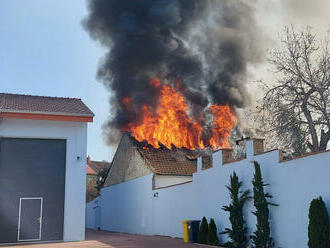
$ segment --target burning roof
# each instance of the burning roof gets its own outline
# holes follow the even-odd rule
[[[146,141],[155,148],[159,147],[160,143],[169,148],[173,146],[194,149],[208,147],[215,149],[229,147],[228,138],[232,129],[236,124],[235,109],[244,107],[249,101],[246,84],[247,80],[247,69],[249,65],[260,63],[263,54],[261,34],[255,20],[253,1],[211,0],[142,0],[138,1],[122,0],[90,0],[88,7],[89,13],[83,24],[92,38],[100,42],[107,50],[98,70],[98,79],[102,81],[111,92],[111,118],[106,125],[109,143],[117,143],[117,139],[113,140],[113,132],[119,133],[123,131],[129,132],[139,141]]]
[[[147,147],[143,143],[137,142],[134,138],[130,136],[130,140],[137,149],[141,155],[146,161],[150,167],[153,172],[157,174],[168,175],[180,175],[178,176],[191,175],[197,171],[197,160],[194,152],[187,149],[180,149],[173,147],[170,149],[163,147],[159,148]]]
[[[121,130],[129,132],[137,140],[141,142],[145,141],[155,148],[159,148],[161,144],[169,149],[173,146],[180,148],[186,148],[192,150],[199,148],[203,149],[209,147],[215,149],[231,147],[228,139],[231,133],[233,127],[236,123],[236,117],[231,111],[229,105],[221,106],[216,104],[209,106],[206,113],[201,111],[199,120],[188,114],[189,106],[180,90],[180,83],[175,87],[163,84],[158,80],[151,80],[150,87],[154,87],[159,93],[159,100],[157,105],[152,108],[146,105],[143,106],[143,116],[140,121],[133,121],[122,127]],[[130,97],[124,99],[125,108],[129,111],[133,110]],[[209,123],[205,123],[208,114],[211,117]]]

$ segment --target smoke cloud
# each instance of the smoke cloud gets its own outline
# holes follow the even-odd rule
[[[172,85],[180,81],[182,91],[190,105],[192,114],[197,113],[211,103],[228,104],[234,109],[243,107],[250,102],[246,86],[247,65],[260,62],[263,57],[263,51],[260,30],[255,21],[255,10],[253,6],[254,1],[232,0],[102,0],[89,0],[88,5],[89,15],[82,23],[92,38],[100,42],[108,51],[101,62],[97,76],[113,94],[111,99],[112,119],[108,122],[109,127],[118,129],[130,122],[139,120],[143,105],[156,106],[159,93],[149,83],[150,78],[158,78],[164,83]],[[132,109],[125,107],[124,98],[131,98]]]
[[[307,19],[305,18],[312,19],[316,18],[318,19],[328,17],[330,2],[326,0],[316,0],[312,1],[306,0],[283,0],[283,8],[287,11],[289,15],[295,18],[302,19]]]

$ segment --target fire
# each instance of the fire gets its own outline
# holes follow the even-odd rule
[[[231,147],[228,140],[233,127],[236,125],[236,116],[231,111],[228,105],[221,106],[216,104],[209,107],[213,117],[212,127],[206,128],[192,117],[188,114],[189,106],[185,99],[184,95],[175,87],[163,84],[158,80],[154,79],[150,81],[150,85],[158,90],[160,95],[158,104],[154,110],[145,104],[142,108],[143,114],[142,120],[138,122],[132,122],[122,128],[122,131],[128,131],[137,141],[141,142],[145,141],[155,148],[159,148],[161,144],[170,149],[174,146],[178,148],[186,148],[192,150],[199,148],[203,149],[210,146],[213,149],[226,148]],[[125,108],[130,108],[131,102],[130,98],[125,97],[122,101]]]

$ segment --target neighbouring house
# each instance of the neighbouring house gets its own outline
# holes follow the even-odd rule
[[[66,241],[73,241],[84,240],[85,236],[86,159],[87,147],[87,124],[93,121],[94,113],[79,99],[11,94],[0,93],[0,244],[27,242]]]
[[[270,207],[271,234],[275,241],[277,247],[296,247],[307,248],[308,234],[308,210],[312,199],[321,196],[326,202],[330,202],[329,174],[330,170],[330,152],[326,151],[284,160],[280,150],[264,151],[262,139],[252,139],[246,140],[243,158],[234,159],[230,149],[223,149],[216,151],[210,156],[197,156],[197,162],[176,149],[172,152],[147,149],[135,144],[129,136],[124,136],[115,155],[113,171],[109,174],[106,185],[101,191],[100,196],[88,203],[86,209],[87,227],[117,232],[151,235],[160,235],[176,237],[183,237],[182,220],[189,219],[214,218],[219,232],[231,227],[228,212],[221,210],[222,206],[229,204],[231,199],[226,185],[230,183],[230,176],[235,171],[243,183],[242,191],[248,189],[252,190],[252,181],[254,173],[253,161],[257,161],[260,165],[264,181],[267,185],[264,190],[274,197],[270,200],[280,206]],[[246,204],[244,213],[249,235],[255,230],[256,218],[251,212],[255,210],[252,199]],[[158,180],[158,177],[167,176],[161,173],[166,167],[166,175],[171,169],[167,167],[172,167],[171,177],[179,178],[178,172],[182,173],[185,180]],[[160,165],[164,159],[160,154],[167,154],[165,166],[159,169]],[[225,243],[228,239],[227,235],[219,235],[220,240]],[[160,162],[153,164],[154,159]]]
[[[105,187],[121,183],[140,177],[151,174],[153,179],[153,187],[154,189],[166,187],[184,183],[191,182],[193,173],[197,171],[197,160],[189,150],[183,150],[177,149],[171,150],[164,148],[160,149],[148,148],[144,147],[141,143],[136,142],[132,137],[127,134],[123,134],[113,159],[111,168],[106,179],[104,186]]]
[[[99,195],[99,191],[97,187],[98,186],[99,174],[102,170],[107,171],[111,164],[105,161],[95,161],[91,160],[90,156],[87,157],[86,178],[86,202],[88,202],[92,200],[98,196]]]

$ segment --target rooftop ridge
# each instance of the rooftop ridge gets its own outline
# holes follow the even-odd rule
[[[69,97],[50,96],[34,95],[28,94],[24,94],[12,93],[0,92],[0,97],[1,95],[6,96],[6,95],[15,96],[22,96],[27,97],[44,98],[60,99],[77,100],[82,100],[81,98]]]
[[[88,106],[83,102],[81,98],[60,97],[54,96],[46,96],[26,94],[22,94],[8,93],[0,92],[0,112],[2,117],[9,118],[37,119],[41,120],[45,119],[53,118],[53,120],[69,121],[67,120],[82,122],[92,122],[94,114]],[[46,115],[58,116],[56,117],[50,117]],[[69,118],[66,116],[72,116]]]

